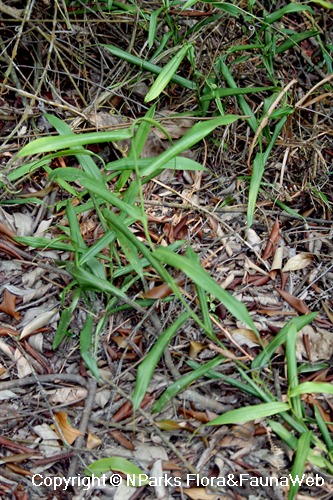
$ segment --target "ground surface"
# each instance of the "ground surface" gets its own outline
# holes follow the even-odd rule
[[[286,5],[284,1],[255,3],[256,24],[201,2],[181,13],[178,4],[159,14],[151,48],[147,39],[152,15],[161,5],[143,2],[138,6],[113,2],[112,12],[102,3],[37,1],[0,3],[1,86],[0,133],[1,137],[0,268],[2,302],[0,309],[0,498],[196,498],[287,498],[287,484],[261,486],[265,479],[289,475],[295,452],[262,418],[245,424],[199,427],[231,409],[261,404],[255,392],[230,385],[230,379],[245,383],[237,367],[251,375],[251,362],[290,319],[317,311],[318,317],[302,329],[297,338],[296,353],[300,380],[331,382],[333,349],[332,256],[332,92],[329,59],[333,28],[329,10],[315,1],[312,12],[292,12],[274,23],[278,46],[284,39],[280,33],[316,29],[320,35],[302,41],[281,53],[265,38],[267,53],[252,47],[254,32],[260,30],[264,7],[269,14]],[[19,158],[14,155],[31,140],[56,134],[44,114],[52,114],[67,123],[75,133],[120,128],[143,116],[149,107],[143,100],[153,81],[152,73],[119,58],[101,44],[111,44],[144,60],[150,60],[169,32],[165,47],[153,62],[163,68],[185,40],[194,43],[195,63],[184,60],[178,73],[196,84],[199,92],[171,82],[157,100],[156,117],[175,141],[180,139],[197,121],[224,113],[246,115],[235,95],[212,98],[205,110],[199,97],[208,92],[207,82],[225,89],[226,80],[218,70],[218,59],[222,55],[238,88],[286,86],[293,82],[279,109],[291,109],[266,162],[251,229],[246,223],[250,177],[258,145],[250,155],[255,133],[244,118],[215,131],[184,154],[205,166],[207,170],[189,172],[168,170],[143,185],[142,193],[151,241],[164,247],[184,239],[199,257],[203,267],[223,287],[246,306],[260,334],[261,341],[210,294],[206,294],[215,337],[224,344],[224,350],[191,319],[178,329],[157,365],[140,408],[133,414],[130,403],[139,365],[158,338],[182,313],[183,305],[169,294],[155,270],[147,267],[144,284],[156,294],[144,296],[152,301],[141,310],[109,308],[110,295],[71,287],[73,279],[63,265],[74,258],[70,247],[37,248],[17,242],[14,235],[45,237],[68,244],[72,241],[68,220],[67,199],[76,208],[89,201],[80,183],[72,182],[72,191],[48,179],[54,168],[80,167],[74,156],[54,158],[41,167],[17,175],[27,162],[43,156]],[[86,490],[85,484],[70,484],[67,491],[42,482],[42,477],[78,477],[96,459],[122,456],[155,478],[166,474],[170,483],[114,488],[110,484]],[[285,401],[288,389],[284,345],[279,347],[260,377],[263,386],[280,401]],[[76,212],[79,230],[87,247],[91,247],[106,231],[95,206]],[[319,411],[324,421],[333,422],[332,398],[324,394],[303,395],[308,426],[320,437],[314,414]],[[93,313],[96,339],[89,354],[96,360],[102,378],[97,384],[82,360],[81,334],[89,311]],[[155,414],[151,409],[165,389],[176,380],[220,356],[224,359],[191,380]],[[332,498],[333,490],[331,471],[308,463],[305,470],[324,478],[324,484],[301,487],[299,498]],[[88,146],[99,158],[98,167],[127,155],[131,141]],[[170,146],[157,127],[150,131],[142,157],[158,156]],[[181,270],[171,269],[189,305],[200,315],[197,291]],[[108,276],[128,265],[128,254],[118,251],[116,259],[107,244],[98,256],[105,258]],[[124,279],[120,271],[113,283],[118,287],[125,286],[131,300],[143,299],[142,281]],[[263,116],[264,101],[272,94],[266,90],[242,97],[258,119]],[[65,338],[55,350],[54,338],[62,311],[67,306],[72,314]],[[215,476],[231,479],[217,491],[205,490],[205,479]],[[130,229],[143,243],[146,239],[145,228],[137,221]],[[268,147],[269,137],[279,117],[272,118],[262,140],[263,148]],[[249,474],[253,482],[240,483],[240,474]],[[108,187],[113,192],[117,179],[109,178]],[[245,13],[249,11],[246,2],[239,2]],[[70,310],[77,289],[77,306]],[[183,115],[170,120],[170,113]]]

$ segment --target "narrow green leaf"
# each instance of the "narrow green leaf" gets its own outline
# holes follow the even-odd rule
[[[176,157],[166,162],[160,169],[160,171],[167,169],[174,170],[183,170],[200,171],[204,171],[208,169],[192,159],[180,156],[176,156]],[[134,169],[132,160],[128,157],[125,157],[110,163],[106,164],[106,170],[113,170],[118,171],[129,170],[130,174]],[[141,175],[144,170],[148,165],[152,163],[152,158],[148,157],[149,158],[138,158],[138,167]]]
[[[114,55],[128,62],[137,66],[146,71],[149,71],[155,74],[160,74],[164,69],[152,63],[139,58],[113,45],[107,45],[101,44]],[[171,79],[173,82],[191,90],[196,90],[197,87],[195,83],[189,80],[184,78],[177,75],[173,75]]]
[[[282,8],[275,11],[264,18],[264,23],[271,24],[272,24],[280,19],[285,15],[289,13],[299,12],[306,11],[313,13],[313,11],[311,7],[307,5],[303,4],[294,3],[290,3]]]
[[[67,333],[70,321],[71,321],[71,309],[69,308],[65,308],[62,312],[60,318],[55,335],[52,346],[52,349],[55,350],[58,348],[61,343],[63,339]]]
[[[325,8],[329,9],[333,9],[333,3],[330,2],[325,0],[309,0],[310,2],[315,3]]]
[[[86,266],[92,273],[95,277],[99,279],[106,280],[106,272],[105,267],[101,261],[100,263],[100,260],[96,258],[92,258],[86,262]]]
[[[66,213],[69,225],[71,240],[76,244],[77,248],[84,249],[87,247],[87,246],[82,236],[80,228],[74,208],[70,200],[67,201],[66,209]]]
[[[206,326],[207,330],[213,333],[212,321],[209,314],[208,301],[207,297],[206,292],[201,286],[196,285],[196,290],[202,316],[203,322]],[[194,265],[198,265],[201,267],[200,259],[199,257],[190,246],[186,250],[186,256],[196,264]]]
[[[68,271],[76,280],[81,287],[92,290],[97,290],[105,293],[109,293],[114,296],[117,297],[133,307],[135,309],[144,312],[135,302],[128,298],[126,294],[122,290],[108,282],[107,280],[99,279],[91,273],[81,268],[77,267],[71,262],[67,262],[66,267]]]
[[[104,132],[81,133],[76,135],[72,134],[60,135],[62,136],[46,137],[40,138],[33,141],[24,146],[18,154],[19,157],[47,152],[91,144],[95,144],[107,142],[114,142],[129,139],[132,137],[132,129],[121,129]]]
[[[302,41],[311,37],[318,35],[320,32],[317,30],[312,30],[310,31],[306,31],[301,33],[297,33],[293,35],[288,36],[287,40],[277,47],[275,53],[278,54],[282,53],[298,44]]]
[[[243,423],[277,414],[291,409],[287,403],[273,402],[271,403],[264,403],[252,406],[248,406],[241,408],[229,411],[207,423],[206,426],[210,426],[230,424],[234,424]]]
[[[22,244],[30,246],[33,248],[52,249],[64,251],[74,252],[75,248],[70,244],[62,242],[61,240],[65,237],[53,239],[55,240],[41,237],[31,237],[27,236],[19,237],[15,237],[15,241],[17,241]]]
[[[79,266],[83,266],[82,265],[96,256],[103,250],[111,243],[116,239],[116,234],[112,231],[107,231],[104,235],[97,240],[94,244],[89,247],[86,251],[82,252],[81,256],[79,259]]]
[[[65,169],[59,168],[54,170],[50,176],[50,179],[64,179],[72,182],[77,181],[79,182],[91,192],[102,198],[109,203],[123,211],[136,220],[141,220],[142,216],[141,211],[136,207],[131,206],[125,203],[117,196],[110,191],[101,183],[86,174],[75,168],[68,167]]]
[[[333,394],[333,385],[329,383],[321,382],[304,382],[291,389],[288,393],[290,398],[296,397],[303,394],[319,393],[326,394]]]
[[[143,277],[143,271],[141,259],[139,257],[137,247],[120,231],[113,225],[113,229],[116,234],[119,243],[128,261],[133,267],[138,276]]]
[[[255,133],[258,127],[258,123],[256,118],[252,110],[248,104],[246,100],[242,95],[238,95],[237,100],[239,104],[244,115],[251,117],[247,119],[248,123]],[[230,70],[226,64],[220,59],[216,67],[221,71],[224,78],[225,78],[226,82],[230,88],[234,89],[238,88],[236,83],[233,78]]]
[[[333,441],[331,437],[330,432],[328,428],[328,424],[323,418],[316,404],[313,407],[316,420],[324,441],[327,447],[329,453],[333,453]]]
[[[217,96],[222,97],[235,96],[256,93],[263,92],[271,90],[273,91],[277,91],[277,88],[273,86],[266,87],[259,87],[237,88],[218,88],[203,96],[201,99],[202,102],[213,99]]]
[[[287,430],[285,426],[278,422],[269,420],[267,422],[272,429],[274,433],[288,445],[292,450],[296,450],[298,445],[298,440],[291,432]],[[327,469],[332,471],[332,467],[330,463],[322,456],[318,452],[310,449],[308,453],[308,460],[314,465],[324,470]],[[302,433],[307,432],[306,428]]]
[[[147,95],[145,97],[144,101],[149,102],[154,99],[158,97],[168,84],[172,78],[175,74],[190,48],[191,45],[185,44],[163,69],[155,81]]]
[[[80,334],[80,354],[86,366],[91,372],[95,378],[100,379],[97,363],[91,352],[92,346],[93,319],[93,316],[89,314],[86,319],[85,323],[82,330]]]
[[[299,385],[297,368],[296,351],[297,331],[294,324],[292,324],[289,329],[286,341],[286,356],[287,366],[288,388],[288,392],[297,389],[298,385]],[[291,404],[294,411],[295,415],[298,419],[302,419],[303,415],[301,399],[298,395],[291,400]]]
[[[290,483],[290,488],[288,494],[288,500],[294,500],[299,489],[304,471],[305,466],[310,448],[311,436],[311,431],[307,431],[302,434],[298,441],[296,455],[293,466],[291,472]]]
[[[98,477],[110,471],[120,472],[126,475],[131,477],[140,476],[141,480],[145,476],[144,472],[134,464],[126,459],[121,457],[110,457],[97,460],[91,463],[88,467],[84,472],[85,476],[90,476],[94,475]],[[136,481],[134,485],[140,485],[147,484],[149,483],[148,479],[145,483],[144,479],[142,482]]]
[[[253,321],[245,306],[226,291],[218,285],[218,283],[212,279],[208,272],[203,269],[200,264],[194,262],[186,257],[171,252],[166,248],[160,248],[155,251],[153,255],[159,260],[166,263],[171,266],[181,270],[198,286],[205,290],[224,304],[224,305],[232,315],[246,325],[256,333],[258,333]]]
[[[264,171],[264,153],[257,153],[254,160],[253,164],[253,168],[251,176],[249,193],[247,213],[247,223],[250,228],[253,222],[258,193],[260,188],[261,181]]]
[[[73,153],[82,167],[85,172],[89,175],[100,181],[104,181],[102,175],[99,169],[91,156],[91,152],[89,152],[83,148],[79,146],[73,148]],[[45,116],[47,119],[60,134],[61,135],[69,135],[75,136],[69,125],[54,115],[46,114]],[[64,155],[70,154],[69,151],[68,153],[64,153]]]
[[[140,364],[138,368],[135,387],[132,399],[133,409],[135,410],[139,407],[154,373],[156,367],[165,350],[172,339],[177,333],[179,329],[187,320],[191,315],[187,312],[180,315],[173,324],[160,335],[154,345],[150,350],[145,359]]]
[[[123,158],[129,163],[130,167],[129,169],[122,173],[117,182],[116,186],[116,190],[119,191],[124,187],[130,176],[132,172],[136,170],[136,165],[139,169],[139,159],[145,145],[149,132],[151,125],[150,119],[154,118],[155,108],[154,104],[147,112],[143,118],[131,142],[130,150],[127,158]]]
[[[316,317],[318,313],[311,313],[306,315],[294,318],[291,319],[280,331],[274,338],[269,345],[265,347],[263,351],[254,359],[251,365],[252,369],[257,369],[262,367],[266,365],[269,361],[271,357],[279,346],[285,343],[288,334],[290,330],[291,325],[294,325],[297,331],[299,331],[308,324],[312,322]]]
[[[258,397],[258,393],[257,390],[233,377],[224,375],[224,374],[213,370],[209,370],[205,375],[205,377],[213,379],[220,379],[231,386],[255,397]],[[191,360],[185,361],[191,368],[195,369],[200,367],[199,363]]]
[[[147,167],[142,170],[142,175],[149,176],[154,173],[159,171],[168,161],[174,158],[187,149],[191,148],[192,146],[196,144],[213,131],[217,127],[226,125],[234,122],[241,117],[234,115],[225,115],[225,116],[197,123],[180,139],[172,146],[151,161]]]
[[[180,378],[170,385],[154,405],[152,409],[152,413],[160,412],[168,401],[169,401],[175,396],[191,384],[202,377],[208,372],[223,362],[225,358],[221,356],[218,356],[213,359],[205,363],[197,369],[191,372]]]
[[[155,11],[151,13],[150,18],[149,28],[148,37],[148,46],[150,50],[153,46],[155,41],[157,25],[158,16],[160,15],[163,10],[163,7],[161,7]]]

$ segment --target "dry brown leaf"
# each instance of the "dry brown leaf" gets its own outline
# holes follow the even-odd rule
[[[49,324],[49,323],[53,317],[57,314],[58,310],[59,309],[55,308],[50,311],[45,312],[41,314],[28,323],[23,329],[20,336],[20,340],[21,340],[28,335],[32,334],[33,333],[37,330]]]
[[[6,465],[6,467],[16,474],[18,474],[24,476],[31,477],[33,474],[29,471],[18,466],[18,465],[11,463],[10,463]],[[16,500],[22,500],[26,498],[26,500],[28,500],[28,497],[25,491],[20,491],[20,496],[18,497],[15,491],[15,496]],[[21,496],[21,494],[23,495],[25,496]]]
[[[204,423],[208,423],[210,420],[205,412],[198,411],[194,410],[190,410],[182,407],[183,406],[181,406],[177,409],[178,413],[184,417],[188,418],[192,418],[197,420],[200,422]]]
[[[248,244],[252,247],[257,247],[257,249],[262,242],[262,241],[261,237],[252,229],[251,228],[247,228],[245,231],[245,238]]]
[[[299,254],[294,256],[289,259],[285,265],[282,270],[283,272],[294,271],[303,269],[309,265],[312,261],[312,255],[310,254],[305,253],[301,253]]]
[[[19,320],[21,316],[20,312],[15,311],[16,301],[16,296],[12,294],[5,287],[4,293],[3,300],[1,304],[0,305],[0,311],[1,311],[11,316],[16,320],[18,321]]]
[[[259,341],[258,338],[255,333],[251,330],[244,328],[240,328],[230,331],[230,333],[236,342],[240,345],[246,345],[249,347],[255,347],[259,345]]]
[[[4,457],[1,458],[1,463],[20,463],[29,460],[30,458],[40,454],[37,452],[30,452],[28,453],[23,453],[15,454]]]
[[[281,290],[275,287],[276,290],[285,301],[301,314],[309,314],[311,311],[305,304],[302,300],[283,290]]]
[[[207,346],[206,345],[195,341],[191,341],[190,344],[190,349],[189,356],[191,359],[195,359],[199,353],[203,350],[207,348]]]
[[[195,124],[193,118],[179,117],[175,116],[168,119],[162,119],[161,122],[162,127],[163,127],[172,139],[178,139],[185,135],[188,130]],[[163,140],[167,140],[166,135],[159,129],[154,127],[152,130],[159,138]],[[160,114],[163,115],[169,116],[174,113],[168,109],[160,110]]]
[[[112,430],[114,431],[110,431],[109,433],[113,438],[114,439],[120,443],[122,447],[129,450],[134,451],[135,448],[132,442],[127,439],[119,430]]]
[[[282,265],[283,255],[283,247],[278,247],[275,252],[271,268],[272,271],[281,269]]]
[[[88,432],[87,442],[86,447],[90,450],[95,449],[102,445],[103,442],[102,441],[99,437],[94,434],[90,432]]]
[[[144,298],[153,299],[161,299],[166,297],[174,293],[169,286],[165,283],[163,284],[155,287],[151,289],[147,292],[142,295]]]
[[[257,272],[266,276],[268,275],[267,271],[264,270],[258,266],[253,262],[246,256],[245,257],[244,264],[244,268],[247,272],[251,269]]]
[[[77,388],[69,388],[63,387],[65,388],[61,388],[47,392],[50,402],[54,404],[61,404],[66,402],[66,404],[72,404],[82,400],[87,397],[87,389],[81,387]]]
[[[32,373],[32,369],[29,363],[26,358],[22,355],[19,349],[16,349],[14,355],[15,360],[16,362],[17,370],[17,374],[18,378],[23,378],[31,374]]]
[[[14,349],[5,342],[0,340],[0,351],[1,351],[13,361],[15,360]]]
[[[311,358],[310,361],[313,362],[328,360],[333,356],[333,337],[331,331],[327,329],[319,328],[317,325],[315,330],[311,325],[306,325],[298,334],[296,346],[296,352],[297,358],[300,362],[304,359],[309,359],[309,354]],[[309,349],[306,349],[304,343],[303,337],[307,337],[308,341]]]
[[[333,323],[333,314],[330,310],[328,306],[325,302],[321,301],[323,302],[321,302],[324,310],[327,316],[331,323]]]
[[[73,428],[69,423],[67,419],[67,414],[64,412],[58,412],[53,414],[62,432],[63,436],[68,444],[72,445],[78,436],[82,435],[82,432],[77,429]],[[55,431],[60,439],[64,439],[58,434],[58,430],[55,426]]]
[[[13,239],[18,235],[4,224],[5,223],[0,222],[0,233],[1,233],[10,238],[11,239]]]
[[[119,422],[131,416],[132,414],[132,405],[133,404],[128,401],[124,403],[124,404],[114,415],[111,419],[112,422]],[[140,409],[144,407],[153,399],[150,395],[146,394],[143,399],[140,405]]]
[[[267,243],[263,253],[262,256],[263,261],[264,260],[268,260],[267,259],[274,254],[278,241],[280,235],[279,222],[277,218],[273,226]]]

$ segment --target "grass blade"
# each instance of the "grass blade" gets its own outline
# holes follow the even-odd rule
[[[297,331],[293,323],[290,328],[287,336],[286,345],[286,356],[287,368],[288,388],[290,392],[297,388],[299,384],[298,377],[296,355],[296,349]],[[303,415],[302,406],[301,400],[299,396],[294,396],[291,400],[291,405],[294,411],[295,415],[298,419],[302,419]]]
[[[256,369],[264,367],[267,364],[277,348],[285,342],[288,334],[292,325],[294,325],[297,331],[299,331],[305,326],[311,322],[315,319],[318,313],[311,313],[296,318],[292,318],[280,331],[265,349],[253,360],[252,365],[252,369]]]
[[[282,18],[285,14],[304,11],[309,11],[307,12],[313,13],[313,11],[311,7],[304,4],[292,3],[291,3],[278,10],[266,16],[263,21],[268,24],[272,24]]]
[[[329,383],[321,382],[305,382],[300,384],[299,384],[291,389],[289,393],[289,397],[296,397],[303,394],[319,393],[326,394],[333,394],[333,385]]]
[[[256,405],[250,406],[229,411],[205,424],[206,426],[210,426],[230,424],[244,423],[253,420],[270,416],[286,411],[290,409],[289,405],[287,403],[275,402],[269,403],[264,403]]]
[[[161,411],[165,405],[169,401],[180,392],[197,380],[206,374],[206,373],[220,364],[226,359],[222,356],[218,356],[201,366],[197,369],[180,378],[170,385],[158,400],[153,407],[152,410],[153,413]]]
[[[75,168],[68,167],[65,169],[60,168],[54,170],[50,176],[50,179],[63,179],[71,181],[78,181],[91,192],[102,198],[107,202],[123,211],[136,220],[142,220],[142,212],[137,208],[129,205],[123,201],[117,196],[110,191],[101,183],[92,178],[83,172]]]
[[[30,142],[19,151],[18,155],[19,157],[36,154],[76,147],[77,146],[84,146],[90,144],[95,144],[109,142],[115,142],[132,138],[132,129],[121,129],[104,132],[97,132],[74,134],[67,134],[59,136],[49,137],[43,137]]]
[[[258,193],[260,188],[262,176],[263,176],[265,163],[264,162],[264,153],[257,153],[254,160],[250,184],[248,203],[247,214],[247,223],[250,228],[253,222]]]
[[[172,78],[175,74],[190,48],[190,44],[185,44],[173,58],[169,62],[163,69],[158,76],[147,95],[145,97],[144,101],[149,102],[159,96],[168,84]]]
[[[171,252],[166,248],[159,248],[154,252],[154,256],[161,261],[184,272],[195,284],[211,294],[221,302],[222,302],[231,314],[255,332],[258,333],[253,321],[245,306],[226,291],[218,285],[218,284],[201,266],[201,265],[186,257]]]
[[[166,348],[171,340],[176,334],[181,326],[185,323],[190,316],[191,315],[187,312],[180,315],[178,319],[160,335],[158,339],[150,350],[145,359],[139,365],[137,373],[135,389],[132,398],[133,409],[136,410],[139,406],[145,394],[152,377],[155,369]]]
[[[112,54],[130,63],[140,67],[142,69],[158,75],[164,70],[160,67],[154,64],[139,58],[113,45],[106,45],[102,44],[105,48],[109,50]],[[191,81],[177,75],[172,75],[174,76],[170,79],[175,83],[191,90],[196,90],[197,87],[195,83]]]
[[[93,318],[93,316],[89,314],[86,319],[85,323],[82,330],[80,334],[80,354],[86,365],[88,369],[89,369],[96,379],[100,379],[98,367],[96,361],[92,355],[91,351],[92,345]]]
[[[288,495],[288,500],[294,500],[300,486],[300,481],[303,475],[305,466],[310,448],[311,436],[311,431],[307,431],[302,434],[298,441],[296,456],[294,462],[291,472],[290,480],[292,484],[291,483],[290,489]]]
[[[187,149],[190,148],[211,133],[215,128],[235,122],[240,117],[236,115],[225,115],[225,116],[197,123],[180,139],[176,143],[150,162],[148,166],[142,170],[142,175],[149,176],[157,172],[170,160],[174,158]]]

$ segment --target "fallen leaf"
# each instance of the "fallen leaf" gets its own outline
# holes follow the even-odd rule
[[[239,329],[235,329],[230,332],[233,338],[237,344],[242,345],[246,345],[249,347],[255,347],[259,345],[259,340],[255,333],[251,330],[243,328],[237,328]]]
[[[133,451],[135,448],[132,442],[127,439],[119,430],[114,430],[109,432],[110,436],[118,442],[120,443],[123,448]]]
[[[0,222],[0,233],[1,233],[10,238],[11,239],[13,239],[18,235],[4,224],[5,223]]]
[[[63,387],[65,388],[61,388],[47,392],[50,402],[54,404],[61,404],[66,402],[67,405],[76,403],[86,398],[87,396],[87,389],[83,388],[69,388]]]
[[[283,247],[278,247],[275,252],[271,268],[272,271],[281,269],[282,265],[283,255]]]
[[[57,428],[55,428],[55,431],[59,437],[61,439],[65,438],[68,444],[72,445],[78,436],[82,435],[82,432],[72,427],[69,423],[67,419],[67,414],[64,412],[58,412],[54,414],[54,416],[62,432],[63,436],[63,437],[59,434]]]
[[[15,311],[16,301],[16,296],[12,294],[5,287],[4,293],[3,300],[1,304],[0,305],[0,311],[1,311],[11,316],[16,320],[18,321],[20,319],[21,315],[19,312]]]
[[[279,226],[279,222],[277,218],[273,226],[267,243],[263,253],[262,256],[262,260],[266,260],[274,254],[278,241],[280,234]]]
[[[302,300],[285,291],[279,289],[275,287],[276,290],[285,301],[301,314],[309,314],[311,311],[305,304]]]
[[[321,302],[324,310],[331,323],[333,323],[333,314],[330,310],[328,306],[325,302],[321,301],[323,302]]]
[[[95,449],[102,445],[103,442],[102,441],[99,437],[94,434],[90,432],[88,432],[87,443],[87,449],[91,450],[94,449]]]
[[[17,370],[17,374],[18,378],[23,378],[31,374],[32,373],[32,369],[29,363],[26,358],[22,355],[19,349],[16,349],[14,355],[15,360],[16,362]]]
[[[195,359],[199,353],[203,350],[207,348],[207,346],[206,345],[195,341],[191,341],[190,344],[190,349],[189,356],[191,359]]]
[[[307,253],[301,253],[299,254],[294,256],[289,259],[285,265],[282,270],[283,272],[294,271],[303,269],[309,265],[312,261],[312,255]]]
[[[20,336],[20,340],[21,340],[28,335],[29,335],[39,329],[49,324],[50,320],[57,314],[58,310],[59,309],[55,308],[50,311],[45,312],[35,318],[26,325],[23,329]]]

